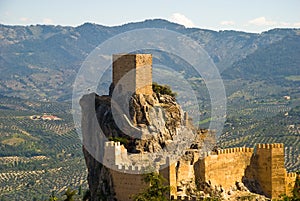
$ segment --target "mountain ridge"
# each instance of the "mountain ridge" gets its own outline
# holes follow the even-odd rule
[[[252,53],[290,36],[299,37],[300,29],[273,29],[260,34],[235,31],[216,31],[197,28],[186,28],[182,25],[159,19],[128,23],[123,25],[110,27],[91,23],[85,23],[76,27],[55,25],[34,25],[22,26],[0,25],[0,71],[1,73],[0,90],[9,95],[24,97],[23,93],[28,94],[33,97],[44,98],[38,93],[34,93],[28,90],[33,85],[49,98],[53,100],[57,100],[61,97],[70,92],[77,72],[84,60],[93,49],[106,40],[121,33],[135,29],[146,28],[160,28],[179,32],[191,38],[203,47],[205,51],[209,54],[221,73],[226,69],[230,71],[235,63],[245,58]],[[42,77],[52,77],[52,75],[64,80],[61,84],[51,82],[57,82],[48,78],[50,82],[46,82],[41,86]],[[171,68],[177,68],[182,64],[169,62]],[[21,94],[17,92],[11,85],[20,86],[24,88],[16,87]]]

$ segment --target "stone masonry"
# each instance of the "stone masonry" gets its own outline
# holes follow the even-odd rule
[[[113,85],[116,86],[123,77],[121,85],[128,87],[132,90],[137,94],[143,94],[150,95],[153,93],[152,88],[152,54],[118,54],[113,56]]]

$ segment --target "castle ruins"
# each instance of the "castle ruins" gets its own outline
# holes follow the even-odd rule
[[[276,199],[282,194],[291,195],[297,177],[297,173],[288,173],[284,166],[284,144],[257,144],[255,148],[241,147],[221,149],[216,152],[207,152],[202,156],[197,155],[197,160],[191,161],[180,160],[159,171],[167,180],[171,190],[169,196],[175,199],[179,196],[181,199],[187,196],[183,194],[179,195],[177,190],[182,181],[189,182],[206,182],[216,187],[221,187],[225,190],[228,191],[235,186],[237,182],[242,183],[251,191],[262,194],[269,198]],[[133,174],[127,173],[129,169],[138,168],[127,164],[121,160],[127,153],[126,149],[118,142],[106,142],[106,147],[110,154],[113,153],[113,158],[115,163],[118,167],[119,171],[113,171],[113,181],[116,194],[118,201],[130,201],[129,195],[134,195],[142,190],[147,186],[142,181],[142,174]],[[116,150],[113,152],[110,150]]]
[[[174,199],[187,200],[197,200],[194,198],[190,198],[182,187],[182,183],[192,183],[195,187],[201,182],[208,183],[212,186],[219,187],[229,192],[237,183],[241,183],[251,192],[261,194],[272,199],[277,199],[281,194],[291,195],[297,177],[297,173],[288,173],[284,165],[284,144],[257,144],[254,148],[244,147],[240,147],[223,149],[202,153],[196,149],[185,150],[193,156],[191,160],[181,159],[177,161],[173,162],[167,159],[165,168],[156,167],[160,174],[167,180],[167,184],[170,188],[169,196],[170,200]],[[129,156],[125,147],[118,142],[109,141],[104,144],[104,161],[117,167],[110,170],[115,197],[119,201],[132,201],[131,196],[140,192],[148,186],[142,180],[143,174],[130,174],[130,170],[137,171],[142,171],[145,166],[132,165],[128,161]],[[118,88],[118,83],[125,75],[130,77],[121,82],[121,85],[132,85],[133,89],[136,94],[143,94],[150,95],[153,93],[152,88],[152,55],[148,54],[126,54],[122,55],[113,55],[113,86]],[[127,72],[133,71],[133,74]]]

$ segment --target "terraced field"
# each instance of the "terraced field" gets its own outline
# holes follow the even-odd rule
[[[69,187],[72,189],[87,189],[87,180],[86,182],[87,173],[83,156],[81,150],[81,143],[75,130],[72,121],[68,104],[34,102],[10,99],[10,102],[4,96],[0,100],[1,104],[0,115],[0,196],[1,200],[47,200],[53,191],[58,195],[63,193]],[[57,121],[45,120],[34,120],[30,119],[31,115],[45,114],[44,113],[58,116],[62,119]]]

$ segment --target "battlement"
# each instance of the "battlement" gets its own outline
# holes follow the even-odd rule
[[[177,196],[177,199],[176,197],[172,195],[171,198],[171,200],[175,200],[190,201],[195,201],[198,199],[196,197],[184,196]]]
[[[105,143],[105,147],[120,147],[121,146],[120,142],[108,141],[106,142]]]
[[[140,172],[144,172],[148,169],[147,168],[146,166],[138,165],[130,165],[118,164],[120,165],[115,165],[116,169],[121,172],[127,173],[136,172],[136,171]]]
[[[246,153],[250,153],[248,152],[253,153],[254,151],[254,149],[253,148],[243,147],[238,147],[234,148],[230,148],[218,150],[217,153],[218,155],[222,154],[237,153],[245,152]]]
[[[256,147],[258,149],[267,149],[282,148],[280,149],[284,148],[284,144],[282,143],[275,143],[271,144],[257,144]]]
[[[288,173],[287,172],[286,177],[296,178],[297,177],[297,173],[293,172],[289,172],[291,173]]]

